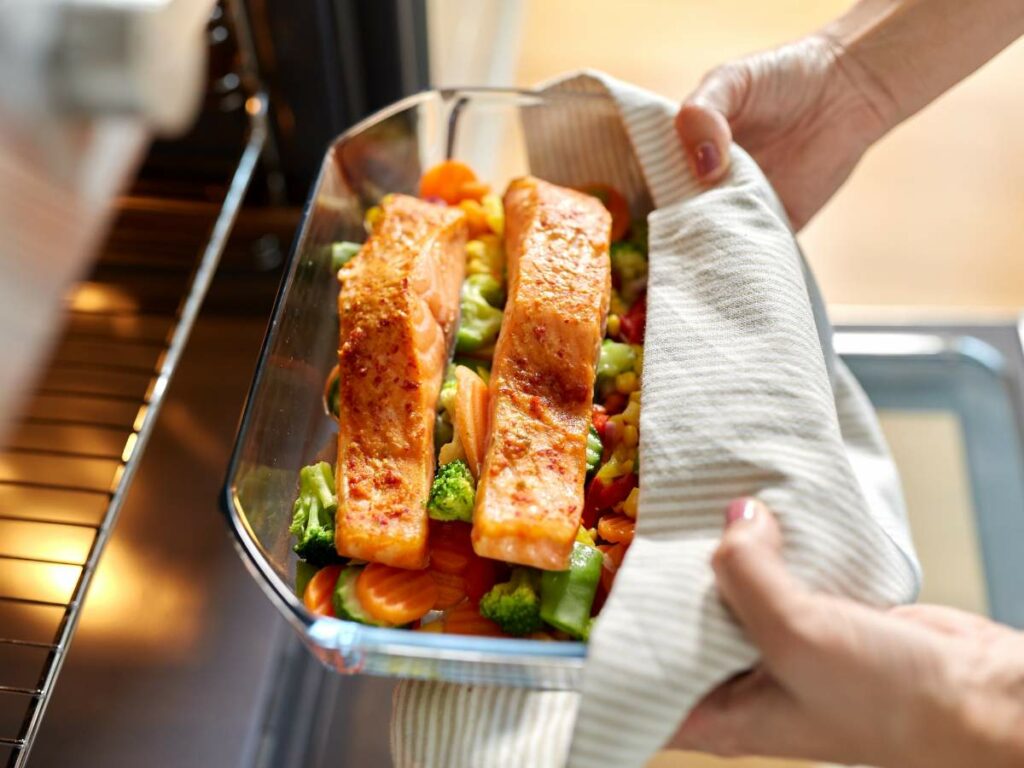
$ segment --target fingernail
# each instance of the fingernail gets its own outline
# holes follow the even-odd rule
[[[759,508],[759,503],[756,499],[750,498],[740,498],[732,501],[728,506],[725,514],[727,527],[740,520],[753,520]]]
[[[718,169],[721,163],[721,158],[717,147],[712,141],[705,141],[698,145],[695,150],[695,158],[696,168],[698,176],[702,178],[706,177]]]

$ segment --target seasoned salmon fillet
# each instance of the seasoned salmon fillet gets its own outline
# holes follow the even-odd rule
[[[404,568],[426,568],[428,519],[425,507],[434,472],[434,427],[437,401],[459,312],[459,294],[464,272],[467,226],[462,211],[395,194],[383,202],[381,219],[357,256],[340,271],[339,420],[337,478],[338,500],[335,541],[338,554]]]
[[[610,215],[596,198],[529,177],[513,181],[505,195],[506,230],[505,241],[509,286],[504,319],[495,350],[490,383],[491,430],[478,485],[472,535],[474,550],[481,556],[553,570],[565,569],[581,517],[586,469],[586,444],[591,415],[597,361],[610,294]]]

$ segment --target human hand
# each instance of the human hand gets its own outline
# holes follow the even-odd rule
[[[684,103],[676,118],[676,127],[696,177],[709,184],[720,180],[728,170],[728,148],[732,139],[750,153],[772,183],[797,231],[820,209],[847,178],[867,148],[887,130],[887,120],[867,78],[857,66],[845,59],[841,46],[829,36],[815,35],[790,45],[728,63],[712,70]]]
[[[712,561],[720,595],[762,654],[762,663],[751,672],[732,679],[713,691],[692,711],[668,746],[732,756],[748,754],[903,767],[1024,766],[1024,634],[975,615],[940,606],[914,605],[880,611],[843,598],[814,593],[802,586],[787,570],[781,556],[781,534],[773,515],[756,500],[738,500],[729,507],[727,529]]]

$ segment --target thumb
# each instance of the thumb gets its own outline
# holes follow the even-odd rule
[[[675,119],[675,126],[695,176],[704,183],[714,183],[724,177],[729,167],[729,149],[732,139],[732,133],[729,121],[742,102],[744,93],[743,79],[735,76],[727,65],[711,71],[683,104]]]
[[[781,556],[782,537],[777,522],[769,510],[758,499],[746,498],[733,501],[726,512],[727,527],[712,560],[719,592],[724,602],[732,610],[754,644],[758,646],[769,666],[788,651],[794,627],[807,607],[807,594],[804,587],[789,573]]]

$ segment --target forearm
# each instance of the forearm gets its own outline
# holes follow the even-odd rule
[[[1020,0],[862,0],[846,14],[823,29],[823,33],[837,43],[841,52],[838,60],[852,81],[861,89],[877,113],[883,133],[919,110],[984,64],[1024,33],[1024,2]]]

